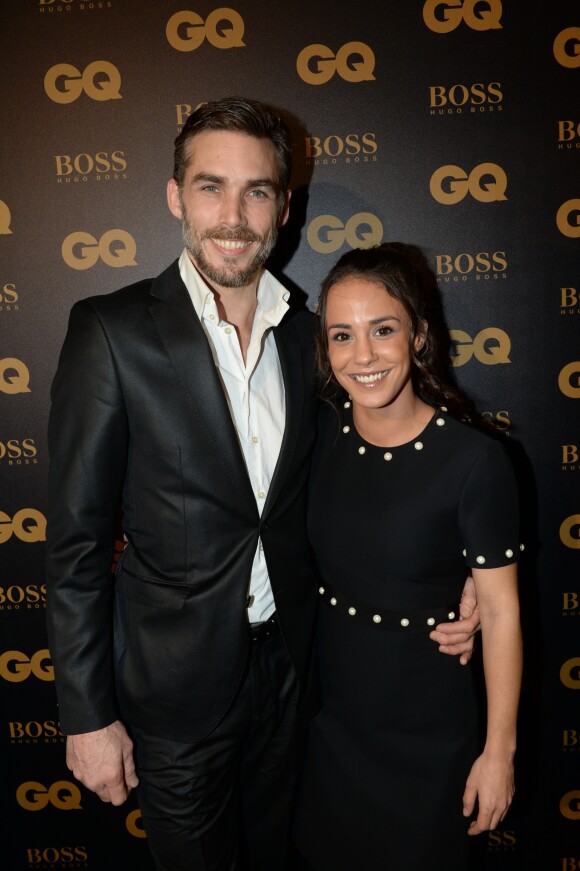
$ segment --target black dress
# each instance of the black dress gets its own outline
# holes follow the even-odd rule
[[[323,704],[311,727],[298,801],[295,838],[299,850],[316,871],[444,871],[466,871],[469,867],[468,819],[462,815],[462,797],[470,768],[481,749],[476,685],[472,666],[461,666],[456,657],[441,654],[427,635],[434,624],[454,617],[469,566],[494,568],[516,561],[520,553],[516,486],[512,467],[500,442],[448,416],[443,409],[436,412],[422,433],[408,444],[387,449],[368,444],[356,433],[348,401],[338,420],[333,408],[324,412],[314,463],[309,511],[309,529],[322,580],[318,640]]]

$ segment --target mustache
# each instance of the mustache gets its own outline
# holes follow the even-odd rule
[[[248,242],[262,242],[264,237],[253,232],[246,227],[242,226],[236,229],[230,230],[221,229],[209,230],[203,232],[202,239],[210,238],[216,240],[228,241],[233,240]]]

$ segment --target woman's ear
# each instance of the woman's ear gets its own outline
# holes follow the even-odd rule
[[[414,349],[417,353],[422,349],[425,343],[427,337],[428,329],[428,324],[426,320],[421,320],[418,326],[418,330],[414,340]]]

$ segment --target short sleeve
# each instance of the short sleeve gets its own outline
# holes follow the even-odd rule
[[[514,471],[505,449],[498,441],[490,440],[472,467],[465,484],[459,505],[459,522],[463,537],[465,558],[468,566],[478,568],[495,568],[517,562],[523,547],[520,542],[519,527],[519,509],[517,487]]]

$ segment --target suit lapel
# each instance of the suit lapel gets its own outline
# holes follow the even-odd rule
[[[149,310],[166,351],[182,384],[190,398],[192,411],[195,417],[195,426],[202,427],[214,446],[215,452],[233,486],[253,510],[258,512],[243,456],[222,385],[212,355],[209,345],[175,261],[171,266],[154,281],[151,290],[153,300]]]

